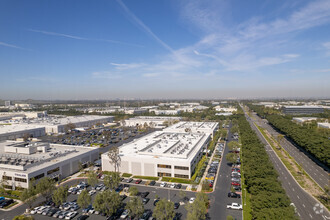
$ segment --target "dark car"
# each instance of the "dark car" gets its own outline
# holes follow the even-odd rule
[[[88,218],[90,216],[86,215],[82,215],[78,217],[77,220],[84,220]]]
[[[178,209],[180,205],[179,203],[174,203],[174,209]]]
[[[180,184],[176,184],[175,188],[177,189],[181,189],[182,185],[183,184],[178,183]]]
[[[153,204],[155,207],[160,200],[159,199],[155,199]]]
[[[143,214],[139,219],[140,220],[148,220],[151,216],[152,214],[151,210],[146,210]]]
[[[242,190],[241,189],[241,187],[239,186],[233,186],[234,189],[238,191]]]
[[[142,202],[144,205],[148,203],[150,199],[148,198],[143,198]]]
[[[48,216],[52,216],[60,209],[55,209],[57,208],[54,209],[50,209],[47,213],[46,215]]]
[[[149,185],[154,186],[156,183],[154,180],[150,182]]]
[[[173,220],[180,220],[182,216],[182,214],[180,213],[175,213],[175,218],[174,216]]]
[[[12,199],[7,199],[9,200],[5,200],[5,201],[1,203],[0,208],[3,208],[13,203],[15,201]]]
[[[149,194],[149,192],[143,192],[139,194],[141,195],[140,196],[143,198],[147,197]]]
[[[228,195],[228,197],[236,198],[240,198],[240,195],[236,193],[232,192],[229,192]]]
[[[127,197],[126,195],[120,195],[121,201],[125,200]]]

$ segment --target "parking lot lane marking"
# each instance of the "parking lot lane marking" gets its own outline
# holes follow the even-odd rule
[[[293,187],[292,189],[294,191],[295,191]]]
[[[312,218],[313,218],[311,214],[309,212],[309,216]]]
[[[301,216],[299,212],[296,213],[300,216]]]
[[[290,185],[291,185],[289,181],[288,183]]]
[[[306,207],[304,206],[306,205],[302,204],[304,208]]]
[[[297,198],[300,199],[300,198],[297,194]]]

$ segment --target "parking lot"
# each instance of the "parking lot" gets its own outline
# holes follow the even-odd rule
[[[160,186],[161,183],[157,182],[154,186],[145,186],[146,181],[141,181],[138,185],[135,179],[128,183],[127,178],[122,180],[121,185],[121,190],[126,187],[136,186],[139,192],[138,195],[143,201],[142,195],[147,192],[148,194],[146,197],[145,201],[148,200],[144,206],[145,210],[149,210],[152,212],[155,207],[153,203],[156,198],[163,199],[163,198],[171,200],[174,203],[180,203],[179,208],[175,209],[176,215],[181,217],[176,219],[185,219],[186,213],[185,204],[187,204],[190,198],[195,196],[194,192],[185,191],[186,193],[186,198],[184,199],[179,196],[181,190],[187,187],[182,185],[182,189],[171,188],[171,184],[167,185],[163,187]],[[71,207],[75,207],[75,203],[78,197],[77,191],[75,194],[70,193],[67,200],[69,202],[73,202]],[[101,215],[101,213],[97,214],[93,213],[89,213],[89,219],[106,219],[106,217]],[[54,219],[55,217],[46,216],[47,212],[44,212],[45,215],[39,214],[34,214],[35,219]],[[80,207],[75,210],[73,208],[72,211],[76,211],[77,213],[72,219],[78,219],[82,214],[82,210]],[[99,187],[95,194],[92,195],[92,200],[94,199],[97,193],[106,189],[103,187]],[[130,197],[127,197],[122,201],[124,205],[129,201]],[[74,180],[76,181],[72,181],[70,185],[74,184],[78,182],[78,180]],[[86,190],[91,191],[92,189],[89,185]],[[56,213],[54,209],[54,213],[53,215]],[[56,211],[61,210],[57,209]]]

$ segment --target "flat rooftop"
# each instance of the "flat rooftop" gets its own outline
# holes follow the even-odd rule
[[[75,124],[76,123],[86,122],[96,120],[100,120],[114,117],[112,116],[105,116],[87,115],[83,115],[81,116],[74,116],[62,117],[54,116],[43,118],[39,118],[28,120],[22,120],[22,123],[25,123],[39,125],[65,125],[71,123]]]
[[[127,119],[130,120],[148,120],[159,121],[174,120],[180,120],[183,118],[179,117],[170,117],[154,116],[138,116],[136,117]]]
[[[207,140],[210,135],[209,134],[195,133],[181,133],[171,132],[157,131],[148,135],[121,146],[119,148],[121,156],[138,156],[136,155],[144,156],[168,158],[177,159],[186,159],[196,154],[192,152],[198,151],[203,143]]]
[[[44,128],[44,127],[40,125],[41,126],[36,125],[24,124],[11,124],[9,125],[0,125],[0,135],[3,134],[11,133],[16,132],[22,132],[34,129],[40,128]]]
[[[306,108],[315,109],[313,108],[323,109],[323,107],[319,106],[311,106],[306,105],[302,106],[283,106],[286,108]]]
[[[98,151],[98,148],[91,147],[75,146],[64,145],[56,144],[49,144],[49,149],[45,152],[37,152],[29,155],[25,154],[13,153],[5,152],[5,147],[20,147],[24,148],[28,147],[25,142],[9,141],[4,142],[0,142],[0,169],[5,170],[18,170],[24,173],[30,173],[47,167],[66,160],[69,160],[74,157],[78,156],[87,152]],[[49,143],[36,142],[35,144],[41,147]]]
[[[209,133],[214,131],[218,125],[218,123],[216,122],[179,122],[163,130],[166,131],[170,131],[187,132],[190,128],[191,132],[198,132]]]

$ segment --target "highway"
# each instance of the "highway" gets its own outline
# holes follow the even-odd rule
[[[253,118],[252,120],[245,112],[245,116],[250,124],[251,128],[255,131],[259,138],[265,145],[266,151],[268,154],[270,159],[273,164],[279,175],[279,178],[286,193],[290,199],[295,205],[297,209],[297,214],[299,218],[304,220],[307,219],[316,219],[325,220],[330,219],[330,215],[326,208],[321,208],[319,202],[301,188],[289,172],[268,143],[254,124]]]
[[[329,186],[329,169],[324,166],[318,164],[312,159],[310,158],[313,156],[306,154],[303,150],[298,147],[297,147],[285,138],[283,138],[280,143],[283,148],[295,159],[298,164],[302,166],[302,167],[314,180],[320,186],[324,189],[325,186]],[[263,127],[265,129],[276,139],[279,134],[280,136],[280,133],[275,130],[265,119],[263,121],[256,113],[252,113],[255,118],[258,125],[259,126]]]

